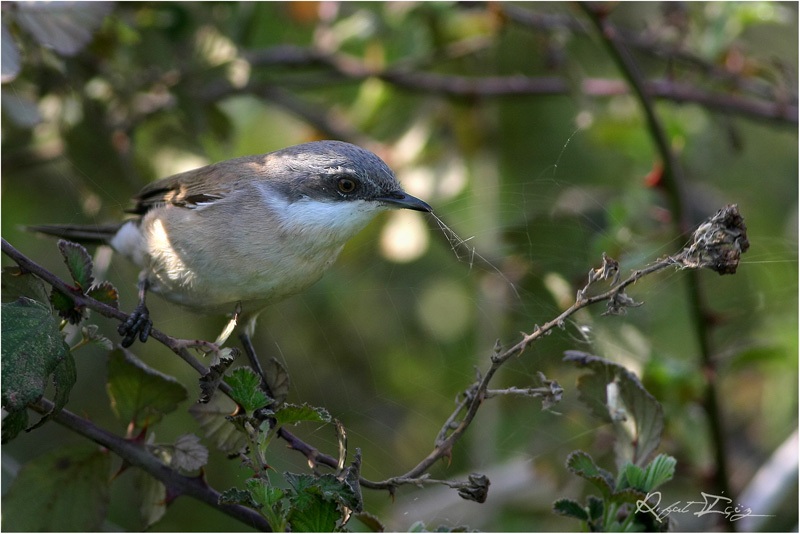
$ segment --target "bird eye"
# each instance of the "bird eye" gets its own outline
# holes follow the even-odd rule
[[[347,194],[351,193],[355,191],[357,187],[356,181],[350,178],[344,177],[339,177],[337,184],[338,190],[342,193]]]

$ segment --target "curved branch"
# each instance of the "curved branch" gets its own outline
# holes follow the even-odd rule
[[[487,395],[490,382],[495,373],[511,358],[519,356],[535,342],[556,328],[564,328],[567,319],[579,310],[602,301],[608,301],[607,314],[624,314],[626,308],[640,305],[625,294],[625,289],[644,277],[670,267],[694,270],[702,268],[710,268],[721,274],[734,274],[740,257],[749,247],[744,222],[735,204],[722,209],[696,229],[688,246],[674,255],[666,257],[643,269],[635,271],[626,279],[617,283],[619,264],[604,254],[602,266],[589,272],[587,285],[579,291],[575,302],[558,316],[541,326],[537,325],[532,333],[524,334],[520,341],[504,351],[497,351],[491,358],[491,365],[482,377],[465,392],[464,398],[457,406],[442,428],[433,451],[407,473],[399,477],[393,477],[377,483],[363,484],[370,488],[391,490],[399,484],[418,484],[420,478],[437,460],[450,455],[453,447],[465,433]],[[597,281],[612,279],[612,287],[606,291],[593,296],[586,296],[589,287]]]
[[[457,406],[440,431],[434,448],[428,455],[406,474],[377,482],[369,481],[360,476],[360,484],[367,488],[393,490],[401,484],[419,485],[428,481],[427,470],[438,460],[451,455],[452,448],[462,437],[472,422],[484,399],[488,398],[489,385],[495,373],[512,357],[521,355],[530,345],[556,328],[563,328],[567,319],[580,309],[602,301],[608,301],[608,314],[623,314],[626,307],[640,305],[625,295],[625,289],[643,277],[671,266],[691,269],[710,268],[722,274],[733,274],[736,270],[740,256],[749,247],[744,222],[735,204],[721,210],[697,229],[690,244],[676,255],[667,257],[644,269],[633,272],[626,280],[617,283],[618,263],[604,255],[602,267],[590,271],[587,285],[579,291],[575,303],[557,317],[526,335],[516,344],[504,351],[497,350],[491,359],[491,365],[485,374],[465,392],[464,398]],[[20,266],[42,276],[44,280],[72,294],[76,291],[47,271],[25,257],[3,239],[3,251],[17,261]],[[278,433],[294,449],[304,453],[311,462],[337,467],[338,461],[332,457],[321,454],[282,427]],[[588,298],[585,293],[594,282],[613,279],[611,289]],[[460,490],[473,487],[480,476],[474,479],[472,475],[470,482],[446,482],[430,480],[431,483],[445,483]],[[226,393],[231,390],[227,384],[221,382],[220,389]],[[89,303],[102,304],[87,298]]]
[[[157,479],[168,488],[169,493],[188,496],[205,503],[253,528],[267,532],[271,531],[270,525],[259,513],[252,509],[239,505],[219,504],[220,493],[210,487],[202,476],[192,477],[183,475],[163,463],[140,444],[125,439],[103,429],[63,408],[62,410],[51,416],[54,421],[76,433],[93,441],[112,451],[128,463],[141,469]],[[43,398],[28,407],[43,414],[52,412],[54,404]]]
[[[647,123],[663,162],[664,176],[663,183],[672,212],[677,220],[681,232],[687,235],[690,223],[688,212],[684,178],[680,165],[676,158],[660,120],[656,113],[638,68],[619,39],[615,26],[609,22],[605,12],[586,3],[581,3],[581,7],[597,29],[607,49],[637,96],[647,119]],[[710,377],[706,382],[704,406],[708,419],[716,464],[714,478],[717,489],[722,494],[730,494],[730,489],[722,414],[718,400],[718,394],[714,378],[715,374],[708,308],[704,301],[697,273],[689,273],[687,279],[688,301],[700,349],[700,360],[706,376]],[[730,528],[731,524],[726,522],[726,528]]]

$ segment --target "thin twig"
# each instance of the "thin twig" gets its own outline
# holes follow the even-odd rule
[[[672,211],[683,234],[687,234],[691,223],[687,208],[688,203],[685,194],[685,179],[651,99],[644,86],[643,77],[618,36],[618,31],[602,10],[593,8],[591,4],[581,3],[582,9],[596,27],[603,42],[636,95],[646,116],[648,127],[663,161],[663,184]],[[724,494],[730,494],[730,487],[724,438],[723,418],[718,401],[715,377],[715,367],[711,345],[709,314],[702,295],[698,273],[692,272],[687,276],[688,303],[693,316],[692,321],[700,347],[701,364],[707,376],[704,403],[710,429],[716,464],[715,480],[716,490]],[[723,522],[730,529],[733,523]]]
[[[465,393],[440,431],[433,450],[420,462],[405,474],[399,477],[393,477],[377,483],[372,483],[367,487],[393,490],[400,483],[414,483],[439,459],[450,456],[453,447],[465,433],[487,395],[492,377],[509,359],[519,356],[536,341],[556,328],[563,329],[568,318],[579,310],[599,302],[608,301],[607,314],[623,314],[627,307],[640,305],[625,294],[626,288],[644,277],[670,267],[685,269],[709,268],[723,274],[734,274],[740,257],[749,247],[744,222],[735,205],[730,205],[720,210],[693,233],[691,243],[678,253],[664,258],[645,268],[635,271],[625,280],[617,283],[619,264],[614,260],[603,254],[603,266],[589,271],[589,284],[578,292],[576,300],[571,306],[554,319],[541,326],[536,326],[533,332],[526,334],[514,345],[504,351],[496,351],[491,358],[491,365]],[[600,280],[612,280],[611,288],[597,295],[587,296],[589,286]]]
[[[280,66],[325,69],[332,75],[316,80],[303,79],[302,86],[310,89],[338,82],[343,83],[360,82],[369,78],[376,78],[405,90],[429,94],[436,94],[454,98],[489,98],[559,95],[571,95],[576,89],[576,84],[567,78],[556,76],[535,76],[517,75],[495,76],[469,76],[426,72],[407,64],[395,65],[380,69],[371,68],[355,58],[342,53],[328,54],[310,48],[288,45],[282,45],[267,49],[243,51],[242,56],[255,67],[263,68]],[[696,103],[727,114],[736,114],[755,119],[775,121],[790,125],[798,124],[798,107],[796,101],[756,98],[705,90],[694,85],[664,78],[641,82],[641,87],[649,97],[684,103]],[[628,93],[631,87],[616,79],[586,78],[577,84],[577,89],[586,96],[605,97]],[[231,93],[259,93],[273,91],[278,82],[253,82],[242,88],[220,85],[208,89],[209,95],[218,98]],[[291,82],[284,80],[279,84],[284,87]]]
[[[398,486],[404,484],[423,484],[427,479],[426,471],[439,459],[450,456],[453,447],[466,432],[487,394],[492,377],[503,364],[513,357],[521,355],[530,345],[556,328],[564,328],[567,319],[580,309],[601,301],[608,301],[608,313],[622,314],[627,307],[640,305],[625,295],[625,289],[643,277],[671,266],[689,269],[710,268],[722,274],[734,274],[740,255],[749,248],[744,222],[735,204],[724,208],[699,227],[694,233],[690,245],[674,256],[668,256],[648,267],[634,272],[624,281],[617,283],[619,264],[604,254],[602,266],[589,272],[589,283],[578,292],[575,303],[557,317],[541,326],[537,325],[532,333],[524,335],[518,343],[504,351],[497,348],[491,359],[491,365],[465,393],[438,435],[433,451],[406,474],[377,482],[370,481],[360,477],[361,486],[373,489],[385,489],[391,492]],[[55,276],[28,259],[3,239],[3,252],[11,256],[24,269],[31,270],[48,282],[72,295],[76,291]],[[281,427],[278,434],[295,449],[304,453],[312,465],[320,463],[336,468],[339,462],[335,458],[324,455]],[[467,482],[448,482],[447,484],[457,488],[462,497],[481,502],[486,498],[489,482],[483,475],[471,474]],[[601,280],[612,280],[612,288],[598,295],[586,296],[590,285]],[[219,389],[229,395],[230,386],[223,382]],[[102,304],[87,298],[86,306]]]

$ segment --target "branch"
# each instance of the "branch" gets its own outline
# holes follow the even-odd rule
[[[23,270],[34,274],[50,285],[73,298],[76,306],[84,306],[107,317],[123,321],[127,320],[127,314],[113,307],[87,296],[68,284],[52,273],[20,252],[4,239],[2,239],[2,252],[17,263]],[[172,350],[201,375],[208,374],[208,369],[187,350],[187,346],[202,346],[208,343],[201,340],[181,340],[167,335],[155,329],[151,330],[150,337],[160,342]],[[288,430],[283,427],[278,432],[279,437],[287,441],[292,449],[302,452],[309,460],[333,467],[337,466],[337,459],[321,453],[298,438]],[[219,388],[226,396],[230,394],[231,388],[226,382],[220,382]]]
[[[393,66],[383,69],[371,68],[354,57],[343,54],[328,54],[313,49],[289,45],[283,45],[266,49],[243,52],[243,57],[255,67],[325,68],[330,75],[314,83],[305,80],[305,87],[328,86],[335,82],[346,83],[359,82],[372,77],[406,90],[455,98],[490,98],[557,95],[570,95],[576,90],[575,84],[565,78],[556,76],[542,77],[520,75],[475,77],[434,73],[418,70],[411,65]],[[793,125],[798,124],[798,105],[794,102],[771,99],[759,99],[701,89],[693,85],[666,79],[642,81],[641,88],[649,97],[684,103],[696,103],[720,112]],[[626,83],[615,79],[585,78],[576,85],[582,94],[592,97],[606,97],[629,93],[630,89]],[[242,88],[220,85],[204,91],[205,98],[220,98],[228,94],[244,93],[269,94],[275,92],[276,82],[254,82]]]
[[[130,441],[107,431],[65,409],[63,409],[50,417],[59,424],[111,450],[125,461],[143,470],[168,487],[168,494],[185,495],[201,501],[241,522],[261,531],[271,531],[269,524],[259,513],[252,509],[239,505],[219,504],[220,493],[209,486],[203,476],[191,477],[183,475],[163,463],[155,456],[146,450],[142,444]],[[51,413],[55,405],[44,398],[28,406],[41,414]]]
[[[404,475],[364,485],[371,488],[392,490],[399,484],[420,483],[420,478],[437,460],[450,456],[453,448],[467,430],[485,399],[498,393],[488,388],[493,376],[509,359],[519,356],[537,340],[547,335],[556,328],[563,329],[567,319],[579,310],[602,301],[608,301],[606,314],[622,315],[627,308],[640,305],[625,294],[625,289],[644,277],[670,267],[685,269],[709,268],[721,274],[735,274],[741,254],[747,251],[749,247],[745,225],[736,205],[730,205],[722,209],[696,229],[689,245],[675,255],[668,256],[643,269],[635,271],[626,279],[617,283],[619,272],[618,263],[604,255],[602,267],[589,271],[588,284],[578,292],[575,303],[554,319],[541,326],[536,325],[532,333],[524,334],[521,340],[504,351],[497,349],[491,359],[491,365],[465,393],[441,429],[432,452]],[[605,292],[592,296],[586,296],[589,287],[598,281],[612,279],[612,287]]]
[[[684,177],[679,163],[672,150],[664,129],[655,111],[653,103],[645,89],[641,74],[619,38],[616,28],[608,21],[607,14],[602,7],[596,8],[591,4],[581,3],[581,7],[597,29],[606,47],[637,96],[647,119],[649,129],[663,161],[663,183],[672,212],[677,220],[681,233],[687,233],[690,223],[685,194]],[[715,367],[712,353],[709,314],[703,298],[697,273],[691,273],[687,278],[689,307],[693,315],[693,322],[700,347],[701,363],[707,377],[704,404],[709,423],[716,462],[715,480],[717,489],[722,494],[730,494],[730,487],[724,438],[723,419],[719,404],[715,381]],[[731,528],[731,523],[725,522],[726,528]]]
[[[495,373],[512,357],[521,355],[530,345],[557,327],[563,329],[567,319],[580,309],[602,301],[608,301],[606,314],[623,314],[627,307],[640,305],[625,295],[625,289],[641,278],[669,267],[689,269],[709,268],[723,274],[734,274],[740,257],[749,247],[744,222],[735,204],[721,210],[695,231],[690,245],[674,256],[669,256],[646,268],[634,272],[624,281],[617,283],[619,267],[617,262],[604,255],[602,267],[590,271],[587,285],[578,292],[576,302],[557,317],[541,326],[537,325],[532,333],[524,335],[518,343],[504,351],[497,349],[491,359],[491,367],[465,393],[438,435],[433,451],[406,474],[377,482],[360,478],[360,484],[371,489],[385,489],[393,492],[397,486],[405,484],[443,483],[458,489],[462,497],[482,502],[488,490],[488,481],[481,475],[472,474],[467,482],[446,482],[429,479],[426,471],[439,459],[450,456],[454,445],[460,440],[473,420],[484,399],[501,394],[518,393],[520,391],[490,390],[489,385]],[[74,296],[75,290],[50,273],[21,254],[3,239],[3,251],[11,257],[23,268],[36,274],[55,287]],[[278,433],[294,449],[304,453],[311,463],[337,467],[337,459],[320,453],[282,427]],[[613,280],[611,289],[595,296],[586,296],[590,286],[599,280]],[[125,314],[86,297],[86,305],[96,305],[100,309],[114,310],[114,317]],[[229,394],[230,387],[224,382],[220,384],[220,390]],[[527,395],[545,393],[534,389],[526,391]],[[181,342],[162,334],[177,343]]]

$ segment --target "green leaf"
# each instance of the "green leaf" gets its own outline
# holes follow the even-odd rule
[[[360,504],[357,496],[349,485],[332,474],[327,474],[319,476],[314,476],[305,474],[285,473],[284,476],[296,492],[292,500],[293,504],[296,504],[311,496],[319,496],[326,500],[337,503],[352,509],[358,508]]]
[[[219,450],[229,453],[236,453],[244,448],[246,439],[244,435],[235,428],[226,418],[237,411],[237,405],[227,397],[219,395],[212,398],[208,404],[195,404],[189,408],[189,412],[198,422],[203,430],[205,437],[211,439]]]
[[[568,456],[566,464],[567,469],[573,473],[589,481],[602,492],[604,498],[610,497],[613,493],[614,482],[611,473],[598,467],[590,455],[582,451],[574,451]]]
[[[68,353],[66,358],[54,369],[53,376],[53,380],[55,387],[55,394],[53,399],[54,405],[53,409],[42,417],[38,422],[28,430],[32,430],[41,426],[54,415],[59,413],[68,402],[70,392],[77,380],[77,372],[72,354]]]
[[[58,312],[59,316],[65,319],[72,324],[78,324],[83,318],[83,312],[81,308],[76,307],[74,299],[68,295],[55,288],[53,288],[49,299],[54,309]]]
[[[560,515],[577,519],[583,521],[589,521],[589,514],[579,503],[573,500],[565,498],[563,498],[554,502],[553,507],[553,512]]]
[[[107,350],[112,350],[114,346],[113,342],[101,334],[99,333],[99,329],[97,325],[92,324],[81,327],[81,331],[82,337],[84,341],[95,345]]]
[[[175,379],[149,367],[127,350],[119,348],[109,353],[107,391],[111,401],[112,408],[119,418],[126,422],[133,422],[136,427],[143,428],[158,422],[165,414],[175,410],[180,402],[187,398],[187,393],[184,387]]]
[[[61,531],[96,532],[102,529],[109,500],[111,459],[110,454],[97,448],[82,445],[69,447],[59,446],[57,450],[36,458],[23,467],[2,500],[4,531]]]
[[[12,440],[21,432],[27,428],[28,424],[28,417],[27,410],[22,410],[9,413],[2,421],[2,426],[0,427],[2,431],[2,443],[6,443]]]
[[[63,363],[71,358],[68,347],[64,341],[55,319],[46,305],[22,296],[14,302],[2,304],[1,324],[2,336],[1,352],[2,372],[2,405],[6,411],[12,413],[24,410],[29,403],[37,400],[43,395],[49,379]],[[64,402],[71,386],[65,375],[59,374],[60,393]]]
[[[639,488],[644,485],[645,475],[644,469],[629,462],[625,464],[620,472],[622,476],[619,484],[617,485],[619,490],[631,487],[634,488]]]
[[[104,281],[90,288],[86,295],[98,301],[106,304],[116,309],[119,309],[119,297],[117,289],[111,283]]]
[[[231,387],[231,396],[246,412],[250,413],[269,404],[270,400],[261,389],[261,380],[259,376],[249,368],[245,367],[239,367],[232,371],[230,375],[224,379]]]
[[[335,530],[340,516],[337,505],[333,502],[323,499],[320,495],[310,492],[305,492],[296,496],[292,503],[287,518],[293,532],[331,532]]]
[[[38,277],[30,273],[25,272],[17,266],[12,267],[4,267],[0,276],[0,285],[1,289],[0,294],[3,303],[16,301],[20,297],[26,297],[44,304],[49,303],[48,286]]]
[[[587,496],[587,508],[589,516],[590,521],[596,521],[602,519],[605,507],[605,504],[603,500],[593,495]]]
[[[259,504],[254,499],[250,492],[246,490],[235,488],[230,488],[222,492],[219,498],[219,504],[237,504],[247,506],[256,509],[260,508]]]
[[[284,498],[285,492],[281,489],[270,485],[267,481],[257,478],[249,478],[245,484],[251,496],[258,505],[271,508],[276,505]]]
[[[672,479],[675,473],[676,459],[668,455],[663,454],[659,454],[652,460],[645,470],[645,477],[643,485],[635,487],[646,494],[654,490],[662,484]]]
[[[77,243],[67,241],[62,239],[58,241],[58,247],[61,252],[65,262],[78,289],[84,292],[90,288],[93,282],[92,270],[93,268],[91,257],[83,246]]]
[[[616,448],[617,464],[621,466],[628,462],[642,466],[659,445],[664,425],[663,409],[657,401],[643,386],[637,377],[622,366],[599,357],[577,351],[566,351],[564,361],[571,362],[582,368],[588,368],[592,373],[582,375],[578,381],[579,399],[586,404],[594,415],[604,421],[613,423],[617,437]]]
[[[298,405],[289,404],[284,406],[274,414],[277,422],[277,426],[282,426],[296,424],[300,422],[306,422],[327,423],[331,422],[331,417],[329,413],[326,409],[317,407],[309,406],[308,404]]]

